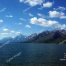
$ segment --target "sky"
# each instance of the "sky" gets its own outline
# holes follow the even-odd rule
[[[14,37],[20,34],[27,35],[29,35],[35,33],[39,33],[43,31],[49,30],[60,29],[66,29],[66,0],[0,0],[0,39],[4,38],[5,37]]]

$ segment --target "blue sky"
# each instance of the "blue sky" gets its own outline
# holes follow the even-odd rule
[[[10,36],[15,37],[17,35],[21,34],[25,35],[29,35],[33,33],[37,33],[47,30],[62,29],[66,29],[66,1],[64,0],[0,0],[0,33],[1,37],[0,35],[1,38],[6,37],[12,37]]]

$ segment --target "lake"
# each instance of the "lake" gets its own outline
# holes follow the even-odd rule
[[[3,45],[5,44],[1,45],[0,46],[0,66],[66,66],[66,59],[64,59],[64,57],[66,54],[66,47],[65,43],[64,45],[50,44],[45,44],[31,43],[19,43],[15,44],[7,44]]]

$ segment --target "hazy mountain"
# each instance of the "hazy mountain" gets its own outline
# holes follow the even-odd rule
[[[17,36],[11,41],[14,42],[24,42],[26,40],[26,36],[25,36],[21,34]]]
[[[66,41],[66,30],[54,30],[52,31],[44,31],[38,34],[36,33],[32,34],[29,36],[25,36],[21,34],[17,36],[14,38],[8,37],[10,38],[5,38],[2,40],[0,40],[0,43],[4,43],[8,41],[10,42],[8,43],[16,43],[14,42],[18,43],[16,42],[21,43],[19,42],[26,43],[33,43],[31,42],[36,43],[65,43]]]
[[[24,42],[26,40],[26,36],[25,36],[21,34],[13,38],[11,37],[7,37],[1,40],[0,39],[0,44],[9,43],[7,44],[11,43],[13,43],[17,42],[15,43],[20,42]]]

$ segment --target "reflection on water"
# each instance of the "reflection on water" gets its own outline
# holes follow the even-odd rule
[[[31,43],[29,44],[27,43],[25,44],[7,44],[2,48],[0,48],[0,66],[66,66],[66,61],[63,61],[59,60],[64,58],[64,53],[66,53],[66,45],[62,45],[50,44],[37,44],[33,43],[35,44]]]

